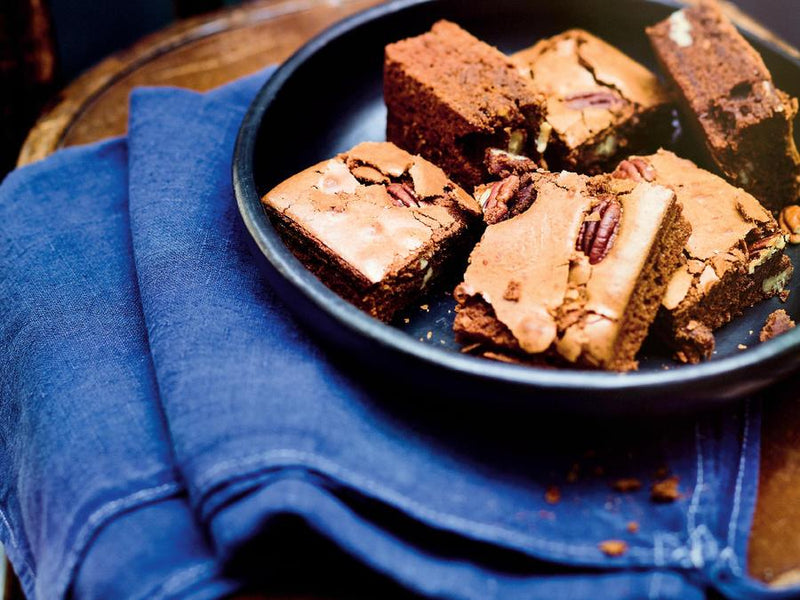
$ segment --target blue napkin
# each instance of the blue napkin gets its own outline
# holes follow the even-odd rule
[[[70,588],[76,598],[216,598],[263,576],[264,563],[247,557],[281,552],[287,545],[285,524],[298,522],[370,568],[423,595],[446,598],[700,598],[710,586],[732,597],[776,596],[744,575],[746,545],[757,485],[760,410],[757,399],[716,416],[615,424],[501,413],[488,397],[485,406],[465,406],[455,398],[393,398],[389,380],[383,390],[365,387],[363,375],[321,351],[269,289],[249,252],[232,196],[230,174],[233,142],[246,106],[268,73],[262,73],[207,95],[168,89],[138,91],[132,96],[129,140],[103,144],[59,153],[44,162],[11,175],[0,189],[0,336],[7,350],[0,358],[1,432],[0,534],[31,598],[63,598]],[[649,485],[665,466],[679,479],[680,499],[663,505],[650,501]],[[624,494],[611,488],[613,481],[638,477],[644,488]],[[625,540],[627,552],[609,557],[598,546],[607,540]]]
[[[179,479],[158,398],[143,322],[133,264],[127,204],[127,148],[123,139],[84,148],[64,150],[50,159],[11,174],[0,188],[0,346],[0,517],[2,541],[28,597],[51,600],[66,597],[71,587],[79,598],[215,598],[237,587],[219,576],[219,566],[188,508],[183,482]]]
[[[746,542],[756,494],[759,438],[759,403],[730,408],[726,414],[647,423],[541,422],[537,415],[498,414],[489,397],[484,407],[465,407],[455,398],[396,398],[388,391],[366,389],[358,372],[343,369],[297,326],[286,307],[270,291],[249,252],[231,191],[231,158],[236,131],[259,80],[252,78],[206,96],[179,90],[140,90],[132,96],[130,124],[130,216],[136,267],[155,372],[176,455],[196,514],[211,534],[221,561],[240,561],[239,549],[264,550],[280,542],[258,534],[289,514],[372,568],[423,594],[457,598],[606,597],[691,598],[712,586],[734,596],[767,590],[744,580]],[[666,465],[680,480],[681,497],[673,503],[655,504],[648,495],[654,472]],[[610,483],[621,477],[639,477],[645,487],[633,493],[615,492]],[[627,552],[610,557],[598,546],[605,540],[625,540]]]

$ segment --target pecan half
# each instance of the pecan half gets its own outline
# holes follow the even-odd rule
[[[395,205],[403,207],[419,207],[420,205],[419,200],[413,188],[408,183],[392,183],[386,186],[386,191],[392,198]]]
[[[748,253],[751,254],[767,248],[775,243],[779,237],[783,236],[783,233],[776,233],[769,236],[762,238],[751,243],[747,247]]]
[[[601,90],[585,92],[575,93],[567,96],[563,99],[568,108],[575,110],[581,110],[587,108],[611,108],[625,104],[625,100],[615,93],[611,91]]]
[[[796,244],[800,243],[800,206],[796,205],[789,205],[782,209],[779,218],[779,222],[783,231],[789,234],[788,241],[792,244]]]
[[[614,198],[604,198],[594,208],[593,212],[585,218],[580,230],[576,244],[576,248],[588,256],[590,265],[598,264],[607,256],[613,246],[620,225],[622,208],[620,203]]]
[[[612,177],[619,179],[629,179],[638,182],[651,182],[655,179],[656,173],[655,169],[645,160],[638,158],[625,159],[617,166],[616,170],[612,173]]]
[[[504,219],[508,212],[508,204],[512,199],[519,188],[520,178],[514,174],[504,179],[493,183],[488,196],[483,206],[486,223],[493,224]]]
[[[524,173],[537,170],[538,166],[533,160],[525,156],[513,154],[497,148],[490,148],[486,150],[484,161],[487,170],[491,175],[503,178],[513,174],[520,175]]]

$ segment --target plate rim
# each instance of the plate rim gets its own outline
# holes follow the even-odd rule
[[[668,370],[643,372],[634,371],[623,373],[585,370],[547,369],[488,360],[421,343],[405,332],[370,316],[339,296],[308,271],[283,243],[262,207],[255,183],[254,164],[255,141],[265,113],[283,86],[301,65],[339,37],[378,18],[420,5],[437,3],[442,0],[395,0],[361,11],[332,25],[311,39],[282,64],[263,85],[251,103],[241,124],[234,148],[232,172],[234,191],[240,216],[253,242],[276,272],[316,307],[341,326],[360,337],[365,337],[387,349],[455,373],[528,388],[532,391],[613,392],[625,394],[636,391],[658,394],[706,387],[735,371],[738,380],[758,369],[783,362],[800,349],[800,327],[734,355],[694,365],[676,365]],[[773,41],[737,24],[743,33],[793,63],[800,71],[800,60]],[[676,0],[640,0],[645,3],[655,4],[678,10],[686,5]],[[761,388],[788,374],[784,372],[756,386]],[[747,391],[733,395],[740,398]]]

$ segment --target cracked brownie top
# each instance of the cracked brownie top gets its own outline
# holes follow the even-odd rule
[[[390,273],[401,271],[408,262],[416,260],[422,249],[447,238],[465,226],[465,216],[479,217],[480,208],[473,198],[449,180],[441,170],[424,159],[410,154],[389,143],[365,142],[344,153],[306,169],[275,187],[263,198],[264,202],[300,227],[307,238],[326,247],[370,282],[379,282]]]
[[[604,133],[616,128],[639,113],[669,104],[670,99],[653,73],[614,47],[583,30],[573,29],[553,37],[542,40],[530,48],[519,52],[512,56],[523,74],[530,77],[535,90],[546,97],[546,121],[552,129],[542,134],[537,150],[543,154],[549,141],[545,133],[552,133],[556,141],[567,148],[575,148],[588,143],[600,143],[594,150],[601,157],[614,155],[625,132]]]

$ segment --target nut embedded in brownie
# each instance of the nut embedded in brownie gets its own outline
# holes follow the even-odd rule
[[[479,225],[480,208],[473,198],[448,179],[441,169],[388,143],[365,142],[329,160],[308,168],[278,185],[262,198],[262,203],[289,247],[308,268],[342,297],[376,317],[388,321],[425,291],[450,263],[466,257],[475,236],[469,225]]]
[[[684,251],[686,261],[672,277],[654,328],[676,350],[676,358],[682,362],[696,363],[711,356],[714,348],[713,331],[741,314],[747,308],[782,291],[792,275],[792,264],[784,253],[785,237],[769,212],[751,195],[668,151],[661,150],[654,155],[631,157],[620,164],[611,177],[638,181],[647,180],[674,190],[692,230]]]
[[[537,150],[543,153],[549,167],[592,174],[612,168],[623,157],[632,153],[653,151],[670,140],[672,129],[672,107],[669,97],[653,73],[611,45],[583,30],[574,29],[540,41],[532,47],[514,54],[512,58],[531,79],[535,90],[546,97],[545,122],[537,142]]]
[[[387,139],[410,152],[417,153],[439,166],[457,182],[467,188],[480,184],[485,179],[484,154],[487,148],[496,147],[518,154],[535,155],[534,142],[541,119],[543,100],[533,92],[527,80],[520,75],[511,61],[497,49],[477,39],[454,23],[439,20],[428,33],[389,44],[385,50],[384,77],[384,97],[387,107]]]
[[[700,5],[683,9],[672,14],[669,18],[647,29],[651,43],[664,70],[679,95],[687,120],[703,141],[714,163],[729,181],[753,194],[768,208],[776,212],[787,204],[796,203],[800,192],[800,158],[793,137],[793,121],[798,109],[798,101],[775,87],[771,75],[758,52],[750,45],[714,3],[707,1]]]
[[[472,254],[463,282],[454,293],[458,304],[454,327],[458,341],[474,345],[473,353],[527,363],[567,365],[623,371],[637,368],[635,357],[660,306],[669,278],[679,265],[689,230],[672,190],[650,184],[589,177],[566,172],[540,177],[535,182],[537,200],[524,212],[488,227]]]

